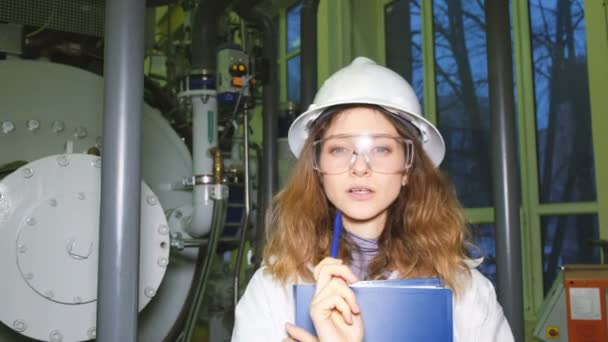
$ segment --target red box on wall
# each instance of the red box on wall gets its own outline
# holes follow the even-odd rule
[[[569,342],[604,342],[608,341],[608,325],[606,299],[608,292],[608,265],[569,265],[564,267],[564,284],[566,295],[568,330]]]

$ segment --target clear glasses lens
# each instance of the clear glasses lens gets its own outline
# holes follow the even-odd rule
[[[322,173],[331,174],[337,174],[349,171],[359,159],[359,163],[364,162],[368,168],[375,172],[382,173],[400,173],[410,168],[413,160],[413,144],[411,140],[398,137],[394,137],[385,135],[343,135],[339,136],[334,136],[314,142],[313,145],[315,160],[314,167]]]

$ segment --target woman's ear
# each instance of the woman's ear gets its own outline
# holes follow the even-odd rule
[[[402,183],[402,187],[403,186],[407,185],[408,180],[408,176],[406,173],[404,176],[403,174],[401,185]]]

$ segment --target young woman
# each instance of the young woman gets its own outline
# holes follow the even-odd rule
[[[359,280],[438,276],[454,293],[454,341],[514,341],[491,283],[474,268],[481,262],[469,259],[467,251],[469,232],[453,187],[437,168],[444,156],[445,148],[441,135],[433,125],[422,117],[419,103],[410,85],[401,76],[361,56],[326,80],[309,109],[294,121],[289,132],[290,148],[299,159],[288,184],[277,196],[270,227],[271,235],[264,252],[264,266],[255,273],[236,309],[232,341],[317,341],[330,342],[363,340],[363,323],[355,296],[347,284]],[[316,291],[310,307],[310,312],[318,337],[294,325],[293,283],[316,282]],[[332,224],[337,213],[342,216],[343,226],[337,258],[328,257],[332,242]]]

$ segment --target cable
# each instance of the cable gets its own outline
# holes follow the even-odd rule
[[[47,19],[47,21],[40,27],[34,31],[31,32],[25,35],[26,38],[30,38],[36,35],[45,30],[49,26],[53,19],[56,12],[56,8],[54,7],[51,12],[51,13]]]

